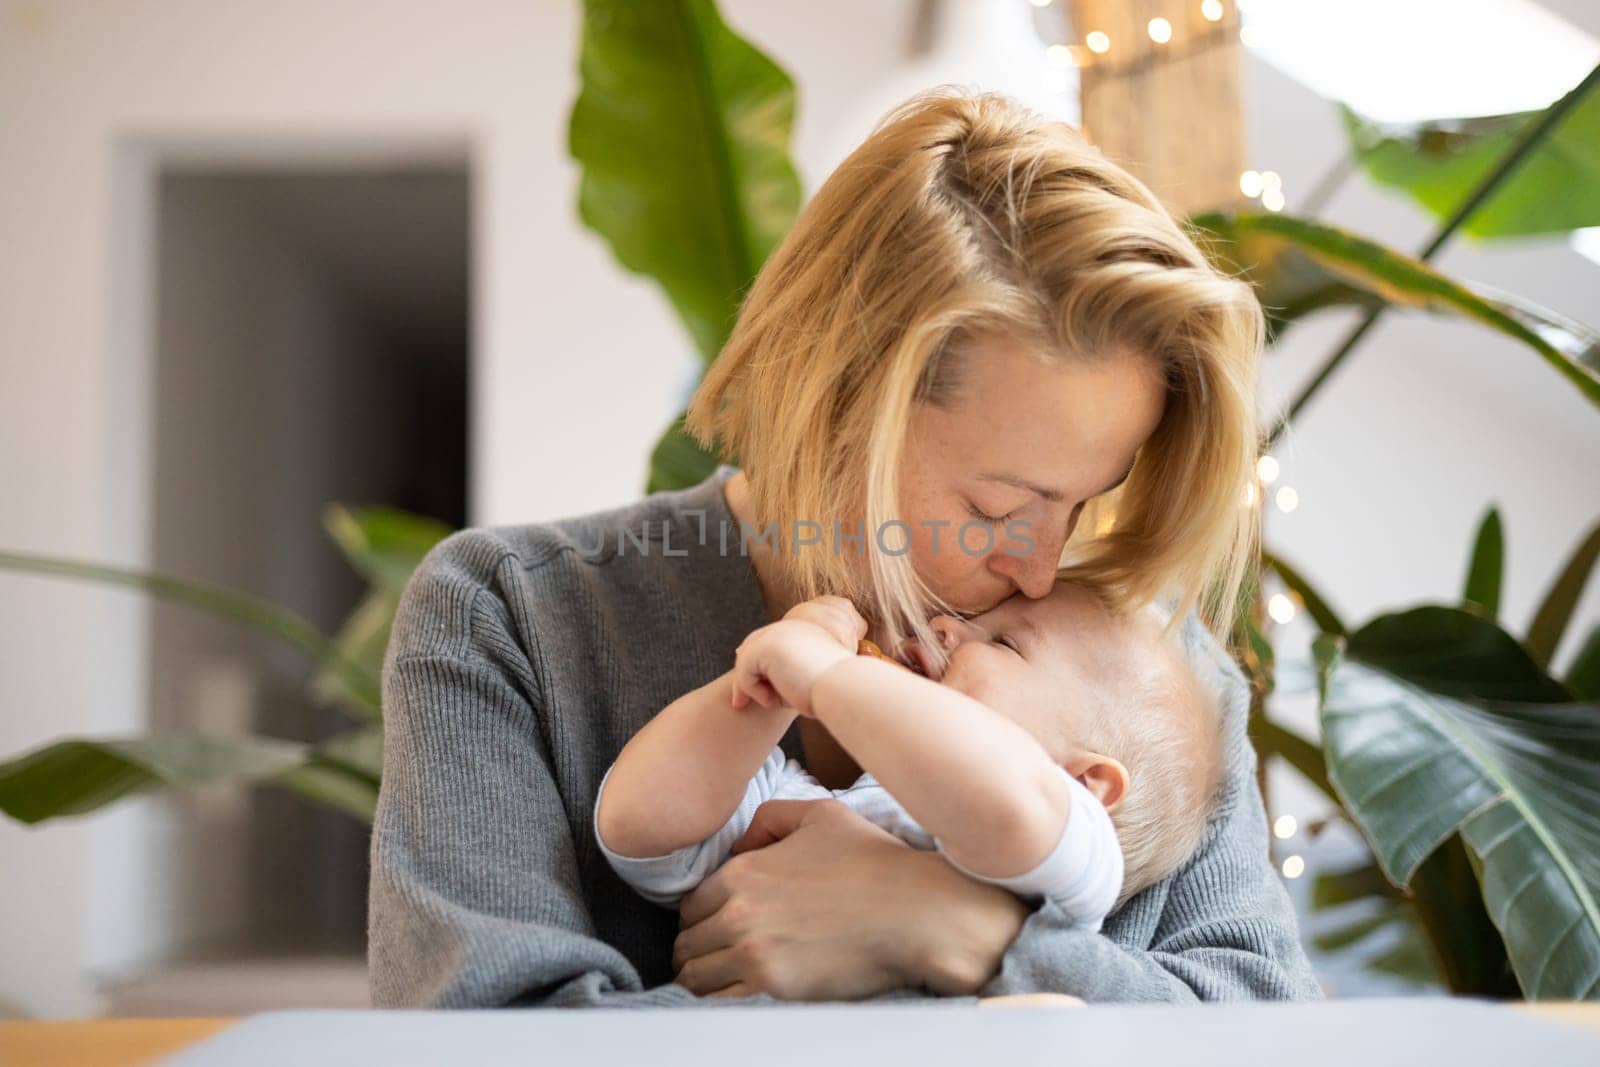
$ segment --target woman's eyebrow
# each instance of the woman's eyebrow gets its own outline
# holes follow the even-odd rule
[[[985,473],[978,476],[984,480],[994,481],[1036,493],[1047,501],[1058,502],[1064,499],[1066,494],[1059,490],[1049,489],[1015,476],[1001,473]],[[1131,463],[1122,475],[1096,495],[1102,495],[1120,487],[1131,475],[1134,464]]]

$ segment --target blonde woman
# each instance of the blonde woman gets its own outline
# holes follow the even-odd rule
[[[414,1007],[691,1005],[799,1000],[1064,994],[1090,1000],[1290,999],[1317,995],[1286,895],[1268,859],[1266,824],[1245,732],[1245,685],[1199,618],[1225,633],[1253,547],[1253,514],[1240,504],[1256,458],[1255,385],[1264,325],[1248,286],[1217,272],[1147,189],[1063,125],[1043,120],[1002,97],[938,88],[901,104],[825,182],[753,284],[729,342],[692,402],[688,428],[733,461],[696,486],[568,521],[461,531],[437,546],[412,577],[399,608],[385,664],[386,763],[373,836],[369,952],[375,1004]],[[1198,855],[1173,875],[1134,897],[1092,935],[899,841],[836,801],[772,801],[762,807],[740,853],[684,898],[676,915],[630,892],[609,868],[590,832],[599,778],[631,735],[672,700],[723,675],[744,636],[815,595],[846,595],[872,620],[874,640],[891,651],[913,636],[938,655],[929,617],[982,612],[1011,595],[1044,596],[1059,572],[1096,583],[1126,607],[1168,597],[1192,662],[1222,692],[1228,729],[1224,795]],[[798,718],[781,744],[828,788],[849,786],[860,770],[814,719]]]

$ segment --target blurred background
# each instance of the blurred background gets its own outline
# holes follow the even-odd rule
[[[576,211],[581,168],[567,146],[585,9],[577,0],[225,0],[0,0],[0,549],[167,574],[256,595],[333,634],[371,587],[328,532],[326,505],[387,506],[452,527],[538,521],[616,505],[643,492],[651,451],[699,377],[703,360],[661,287],[626,269]],[[718,0],[723,19],[792,77],[797,101],[790,155],[807,193],[905,95],[944,80],[995,87],[1075,124],[1183,213],[1213,209],[1302,215],[1416,254],[1440,228],[1439,213],[1356,165],[1344,107],[1382,131],[1433,119],[1532,113],[1563,97],[1600,61],[1600,6],[1584,0],[1038,3],[1033,0]],[[367,833],[361,817],[298,792],[220,784],[130,797],[85,817],[0,826],[0,1015],[229,1014],[277,1007],[362,1005]],[[1271,547],[1314,579],[1346,620],[1459,597],[1478,521],[1492,504],[1505,525],[1499,618],[1518,634],[1600,511],[1600,422],[1589,400],[1518,341],[1460,317],[1394,313],[1383,318],[1275,446],[1259,492]],[[70,736],[260,735],[316,746],[347,722],[307,695],[307,656],[254,630],[131,591],[0,570],[0,759]],[[1430,262],[1443,275],[1526,296],[1560,317],[1600,322],[1600,240],[1582,226],[1488,240],[1456,235]],[[1312,938],[1328,927],[1310,886],[1367,855],[1359,833],[1328,798],[1278,760],[1267,783],[1278,860]],[[1431,995],[1444,986],[1408,953],[1408,933],[1373,925],[1313,947],[1326,986],[1339,995]],[[1263,423],[1270,425],[1366,311],[1345,305],[1299,321],[1268,355]],[[1303,597],[1273,603],[1277,720],[1312,738],[1319,728]],[[1600,583],[1581,584],[1551,670],[1571,662],[1600,616]]]

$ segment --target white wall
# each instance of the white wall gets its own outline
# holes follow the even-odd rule
[[[138,564],[146,559],[141,329],[139,172],[142,156],[126,148],[224,140],[271,154],[276,143],[304,156],[309,144],[469,142],[474,175],[473,521],[528,521],[610,505],[637,492],[649,443],[679,403],[693,364],[689,345],[666,304],[648,284],[624,275],[574,217],[575,173],[564,152],[564,122],[575,90],[576,0],[360,0],[12,2],[0,6],[0,458],[0,547]],[[1488,497],[1500,499],[1511,537],[1507,615],[1520,625],[1555,562],[1600,507],[1594,467],[1600,424],[1550,372],[1510,345],[1465,328],[1396,320],[1378,331],[1303,423],[1286,471],[1304,498],[1299,512],[1273,521],[1273,540],[1333,590],[1339,606],[1358,619],[1383,606],[1455,595],[1472,522]],[[124,830],[135,809],[31,831],[0,823],[0,999],[43,1014],[82,1014],[95,1008],[91,969],[124,963],[105,898],[156,890],[126,881],[138,839]],[[0,575],[0,753],[12,753],[62,734],[135,731],[144,723],[140,612],[132,596],[74,584]],[[796,153],[811,189],[831,162],[830,125],[902,57],[912,2],[723,0],[728,20],[783,61],[803,87]],[[1330,107],[1253,60],[1248,71],[1258,164],[1284,174],[1290,209],[1340,148]],[[1451,250],[1441,264],[1533,295],[1576,316],[1594,318],[1595,267],[1554,242],[1532,242],[1522,252]],[[1429,228],[1417,210],[1355,182],[1335,204],[1334,218],[1406,248]],[[1283,396],[1338,331],[1308,324],[1268,368],[1269,389]],[[1600,605],[1591,591],[1581,613],[1591,623]]]

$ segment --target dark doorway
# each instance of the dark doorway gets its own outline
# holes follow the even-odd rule
[[[392,505],[462,527],[468,514],[469,178],[464,165],[351,170],[165,170],[158,183],[152,450],[152,564],[156,570],[246,591],[293,610],[331,635],[357,603],[365,587],[322,531],[323,508],[330,502]],[[182,959],[361,952],[365,925],[368,832],[358,820],[272,789],[230,790],[172,798],[170,895],[173,955]],[[349,719],[312,703],[306,691],[313,667],[303,655],[262,635],[171,605],[152,603],[149,673],[151,728],[261,734],[312,742],[348,727]]]

